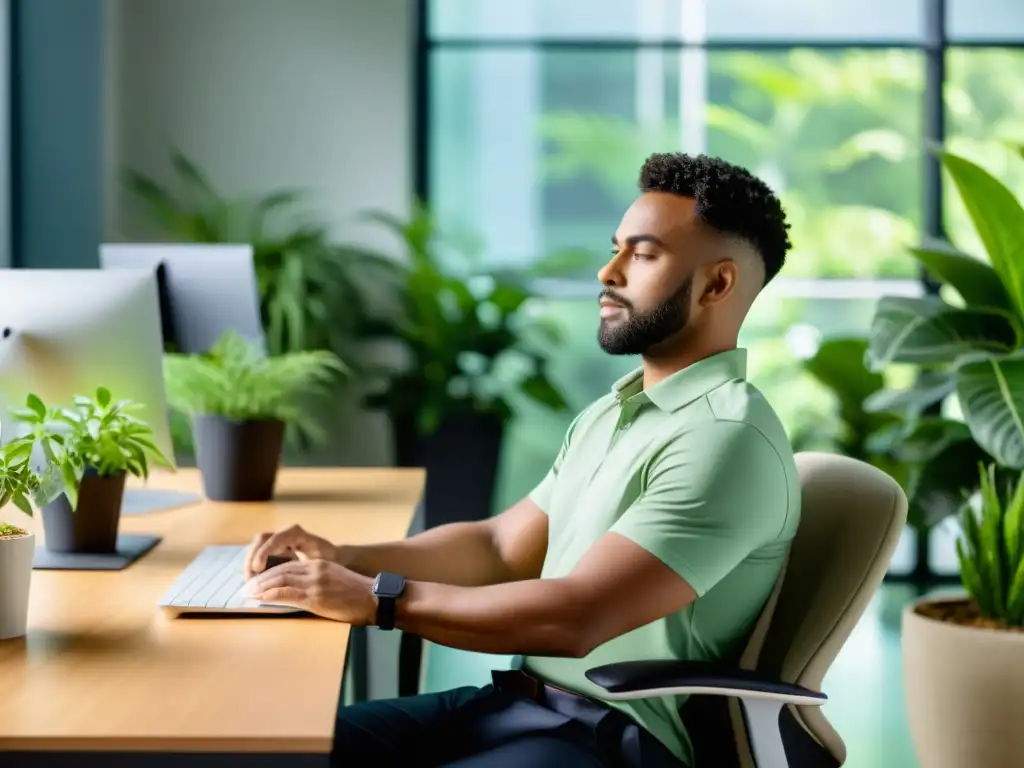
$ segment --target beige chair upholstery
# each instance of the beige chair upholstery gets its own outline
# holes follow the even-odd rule
[[[843,456],[823,453],[800,453],[796,457],[803,492],[801,520],[785,569],[738,663],[739,670],[750,670],[730,681],[720,668],[704,673],[698,668],[681,667],[673,674],[666,667],[663,683],[654,682],[651,669],[644,670],[644,685],[629,681],[627,671],[605,669],[604,679],[619,692],[614,698],[638,698],[693,691],[682,715],[694,740],[698,766],[776,768],[830,768],[845,763],[846,745],[821,713],[820,703],[806,694],[820,691],[823,678],[879,587],[906,522],[907,500],[900,486],[887,474],[863,462]]]

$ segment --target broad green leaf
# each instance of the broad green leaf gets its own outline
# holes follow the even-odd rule
[[[939,417],[926,417],[917,419],[909,425],[904,427],[905,431],[896,452],[897,457],[902,461],[913,463],[930,461],[953,444],[971,440],[971,431],[965,423]]]
[[[912,249],[910,251],[933,277],[956,290],[969,307],[988,307],[1016,313],[1017,309],[1003,284],[998,273],[987,263],[971,256],[951,250],[925,249]]]
[[[891,412],[899,412],[909,414],[919,413],[953,393],[956,383],[955,374],[950,371],[923,371],[914,386],[904,390],[882,389],[872,394],[864,400],[862,406],[868,413]]]
[[[19,494],[15,494],[11,500],[14,505],[28,516],[33,516],[33,510],[29,501],[23,496]]]
[[[879,371],[891,363],[933,364],[951,362],[961,355],[977,352],[1006,353],[1019,347],[1021,332],[1013,316],[998,310],[983,308],[962,309],[950,306],[940,299],[887,296],[879,301],[872,323],[869,346],[866,361],[870,369]]]
[[[966,421],[975,440],[1001,465],[1015,469],[1024,469],[1024,357],[993,357],[962,363],[956,370],[956,394]]]
[[[1024,210],[1011,191],[1001,182],[981,167],[961,157],[942,152],[940,159],[952,178],[978,235],[986,249],[989,260],[1015,304],[1018,315],[1024,315]]]
[[[111,392],[105,387],[99,387],[96,391],[96,400],[101,408],[105,408],[111,403]]]
[[[26,401],[26,407],[30,410],[40,419],[44,419],[46,416],[46,409],[45,405],[37,395],[33,394],[28,394]]]
[[[557,411],[565,410],[569,406],[561,393],[545,375],[537,374],[524,380],[520,386],[522,392],[535,401]]]
[[[843,403],[855,403],[858,408],[865,399],[884,385],[883,375],[869,370],[865,366],[864,361],[868,346],[868,340],[857,338],[836,338],[823,341],[814,356],[804,362],[804,367],[825,386],[834,391]]]
[[[908,522],[912,527],[919,529],[930,528],[961,510],[965,494],[978,487],[978,462],[990,459],[973,440],[965,440],[948,446],[929,460],[915,468],[908,483],[907,494],[909,503]]]
[[[17,439],[9,442],[5,448],[6,457],[15,462],[20,462],[27,461],[31,456],[33,449],[33,444],[31,440],[25,439]]]
[[[79,477],[73,464],[69,462],[63,462],[60,467],[61,475],[64,485],[64,493],[67,495],[72,511],[77,511]]]

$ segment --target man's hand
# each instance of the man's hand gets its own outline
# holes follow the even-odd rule
[[[250,581],[250,595],[261,602],[286,605],[302,609],[326,618],[361,626],[374,624],[376,620],[377,602],[372,592],[373,580],[352,571],[336,563],[320,560],[287,562],[261,573]]]
[[[263,572],[266,568],[267,557],[271,555],[283,556],[304,561],[316,560],[337,561],[337,548],[328,541],[309,533],[298,525],[293,525],[275,533],[262,533],[257,535],[251,544],[245,559],[244,575],[247,580]]]

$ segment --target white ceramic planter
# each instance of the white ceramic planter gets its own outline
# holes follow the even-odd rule
[[[1024,632],[964,626],[927,617],[917,612],[913,604],[903,612],[902,651],[909,725],[921,768],[1017,768],[1024,763]],[[917,603],[963,602],[955,599],[932,598]]]
[[[36,542],[33,534],[29,533],[23,536],[9,537],[0,537],[0,640],[20,637],[26,635],[30,587]]]

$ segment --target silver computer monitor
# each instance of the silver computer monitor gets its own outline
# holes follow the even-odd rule
[[[107,269],[146,267],[157,272],[162,304],[164,339],[178,351],[191,354],[206,352],[226,330],[230,329],[258,344],[265,345],[252,247],[248,244],[158,244],[108,243],[100,246],[100,264]]]
[[[70,403],[75,395],[91,393],[103,385],[118,399],[129,399],[140,403],[139,415],[152,429],[154,442],[172,464],[174,457],[163,378],[163,350],[156,274],[149,268],[131,270],[67,269],[56,270],[0,269],[0,418],[3,435],[15,434],[16,425],[10,419],[8,406],[22,407],[29,392],[39,395],[47,404]],[[127,493],[122,511],[130,513],[170,508],[199,499],[193,494],[154,490]]]

